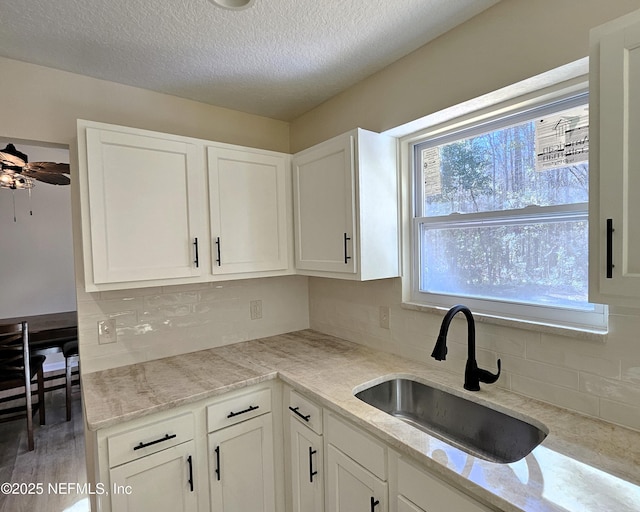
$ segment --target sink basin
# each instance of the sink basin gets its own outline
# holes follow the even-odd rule
[[[403,378],[398,378],[370,386],[354,394],[357,398],[425,432],[474,456],[497,463],[510,463],[522,459],[544,440],[547,434],[543,429],[497,410],[414,380]]]

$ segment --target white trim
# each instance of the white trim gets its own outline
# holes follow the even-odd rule
[[[429,311],[438,310],[456,303],[456,297],[447,296],[447,301],[435,300],[430,296],[427,301],[424,294],[416,292],[415,282],[419,277],[417,272],[418,260],[416,231],[418,223],[414,221],[415,181],[413,177],[413,145],[418,141],[459,130],[480,123],[484,123],[544,104],[558,101],[588,92],[588,57],[573,63],[483,96],[443,110],[385,133],[400,137],[399,144],[402,200],[403,254],[403,307]],[[541,330],[556,329],[561,332],[573,331],[584,332],[590,340],[593,334],[600,339],[606,332],[607,306],[596,305],[595,322],[567,321],[567,310],[558,310],[558,315],[541,318],[535,311],[523,315],[514,313],[510,305],[500,304],[496,301],[489,302],[498,305],[497,311],[490,311],[483,307],[488,301],[457,298],[471,306],[489,322],[515,324],[529,329],[533,326],[539,326]]]

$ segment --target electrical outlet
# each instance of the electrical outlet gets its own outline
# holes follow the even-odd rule
[[[387,306],[380,306],[379,311],[379,324],[381,328],[388,329],[390,328],[389,323],[389,307]]]
[[[251,320],[255,320],[263,318],[262,317],[262,301],[260,300],[254,300],[250,302],[250,310]]]
[[[115,319],[106,319],[108,320],[98,321],[98,344],[104,344],[115,343],[117,340],[116,323]]]

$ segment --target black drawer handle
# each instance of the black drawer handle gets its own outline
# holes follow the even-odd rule
[[[216,260],[217,266],[221,266],[221,246],[220,237],[217,237],[215,243],[217,247],[216,248],[217,256]]]
[[[258,409],[260,407],[258,406],[250,406],[250,407],[244,410],[237,412],[230,412],[227,416],[227,418],[231,418],[250,412]]]
[[[347,233],[344,233],[344,239],[343,237],[344,245],[344,263],[348,265],[348,261],[352,258],[348,254],[348,243],[351,239],[352,238],[348,237]]]
[[[289,409],[299,417],[303,419],[304,421],[309,422],[310,420],[311,415],[303,415],[303,414],[299,412],[299,407],[292,408],[294,407],[289,406]]]
[[[313,463],[312,456],[317,453],[317,450],[313,450],[313,448],[309,446],[309,473],[310,483],[313,483],[313,478],[318,472],[313,470]]]
[[[370,508],[371,512],[374,512],[376,506],[379,505],[380,502],[373,497],[371,497],[370,502]]]
[[[196,237],[193,244],[194,246],[194,257],[195,255],[194,263],[196,268],[199,268],[199,257],[198,242],[198,238]]]
[[[140,449],[160,443],[177,437],[176,433],[172,435],[166,434],[164,437],[147,443],[140,442],[138,445],[133,448],[134,451]]]
[[[613,261],[613,234],[615,230],[613,227],[613,219],[607,219],[606,248],[606,278],[610,279],[613,278],[613,270],[614,266]]]
[[[190,488],[190,492],[194,492],[193,474],[193,470],[192,457],[190,454],[187,459],[188,464],[189,468],[189,476],[188,481]]]
[[[216,455],[216,467],[215,471],[216,475],[216,481],[220,481],[221,476],[220,461],[220,448],[221,447],[217,446],[214,451]]]

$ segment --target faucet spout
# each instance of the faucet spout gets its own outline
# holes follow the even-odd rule
[[[467,320],[468,330],[468,356],[465,371],[465,377],[464,388],[471,391],[476,391],[480,390],[479,382],[488,383],[495,383],[501,374],[501,362],[499,358],[497,362],[498,371],[495,375],[477,366],[475,354],[475,322],[472,314],[468,307],[461,305],[455,305],[446,313],[441,325],[440,332],[433,351],[431,355],[438,361],[445,360],[447,352],[446,339],[450,323],[455,315],[460,312],[464,314]]]

